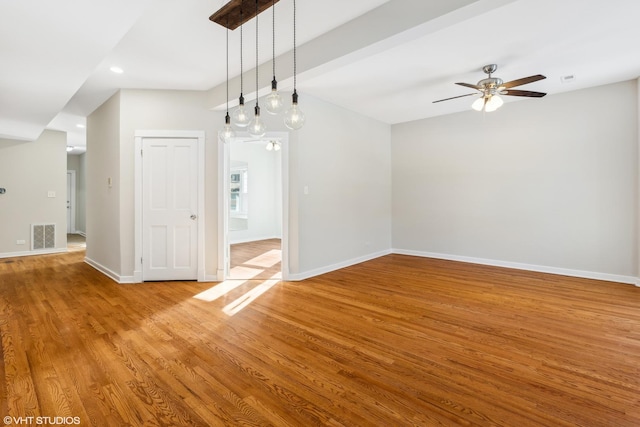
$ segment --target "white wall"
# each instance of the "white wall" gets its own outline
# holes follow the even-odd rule
[[[54,252],[66,250],[66,136],[64,132],[45,130],[37,140],[30,142],[0,139],[0,187],[5,188],[7,193],[0,195],[0,257],[5,257],[31,254],[31,223],[56,223],[56,243]],[[56,196],[52,198],[48,197],[49,190],[55,192]],[[17,244],[17,240],[24,240],[25,244]]]
[[[636,205],[637,212],[636,233],[637,240],[636,245],[636,260],[637,264],[636,277],[636,286],[640,287],[640,77],[636,82],[637,96],[638,94],[637,103],[637,110],[638,114],[637,116],[638,136],[637,147],[638,156],[636,160],[636,167],[638,170],[636,183],[638,191],[637,190]]]
[[[234,230],[229,232],[229,239],[230,243],[246,242],[274,238],[282,238],[281,226],[282,220],[281,211],[282,201],[280,172],[281,166],[281,151],[269,151],[265,149],[266,143],[255,143],[235,142],[230,145],[230,157],[232,168],[235,162],[245,162],[248,172],[248,205],[247,228],[243,230]]]
[[[128,276],[134,272],[134,148],[135,140],[134,135],[136,130],[178,130],[205,131],[205,275],[216,277],[217,263],[217,133],[224,123],[223,113],[210,111],[205,108],[206,93],[193,91],[130,90],[122,90],[121,95],[121,123],[120,138],[122,146],[120,156],[122,179],[123,184],[121,199],[121,235],[122,249],[121,262],[123,275]]]
[[[90,115],[87,120],[86,182],[86,257],[88,262],[115,277],[121,275],[120,206],[120,194],[123,183],[120,176],[120,93],[117,93]],[[111,186],[107,183],[111,178]],[[125,182],[126,186],[133,184]]]
[[[86,154],[82,154],[78,156],[77,184],[76,203],[77,208],[76,213],[76,231],[82,233],[86,233]]]
[[[507,104],[495,113],[483,114],[472,111],[397,125],[392,127],[393,179],[393,247],[407,253],[521,264],[565,272],[593,272],[602,277],[625,281],[638,276],[638,111],[637,82],[631,81]]]
[[[291,174],[291,197],[292,211],[290,227],[297,233],[297,241],[293,242],[299,258],[290,263],[292,276],[298,278],[306,277],[345,266],[389,252],[391,245],[391,187],[390,126],[312,97],[301,94],[300,105],[306,115],[306,124],[301,130],[293,132],[290,140]]]

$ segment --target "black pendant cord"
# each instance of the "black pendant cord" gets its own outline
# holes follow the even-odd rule
[[[272,0],[272,17],[273,15],[272,22],[272,57],[273,79],[273,83],[277,82],[276,81],[276,74],[275,53],[275,0]]]
[[[297,83],[297,54],[296,31],[296,0],[293,0],[293,53],[294,67],[293,71],[294,85],[294,94],[297,98],[297,91],[296,93]]]
[[[258,48],[259,38],[258,15],[258,0],[256,0],[255,5],[256,3],[256,18],[255,16],[256,22],[256,60],[255,64],[256,68],[256,109],[259,109],[259,96],[258,92],[259,84],[259,71],[258,73],[259,65]]]
[[[240,28],[240,59],[241,71],[240,75],[241,85],[241,91],[239,101],[241,105],[244,105],[243,88],[243,25],[241,25]],[[242,12],[242,8],[240,12],[241,18],[242,21],[243,10]]]
[[[226,32],[226,114],[225,121],[228,125],[230,120],[229,111],[229,30],[227,27]],[[227,21],[228,23],[228,18]]]

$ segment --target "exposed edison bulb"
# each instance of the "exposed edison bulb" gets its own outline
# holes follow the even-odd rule
[[[284,123],[289,129],[296,130],[300,129],[304,125],[305,121],[305,116],[301,109],[299,108],[298,103],[298,95],[295,89],[292,98],[292,104],[290,108],[285,112]]]
[[[493,95],[487,102],[485,107],[485,111],[488,112],[492,112],[496,110],[503,105],[504,101],[503,102],[502,98],[497,95]]]
[[[263,137],[266,133],[266,127],[260,116],[260,107],[256,104],[255,111],[255,116],[251,121],[248,126],[248,131],[251,136],[256,137]]]
[[[225,117],[225,124],[220,136],[225,142],[230,141],[228,140],[234,137],[235,137],[235,132],[232,127],[230,121],[230,117],[228,113],[228,111]]]
[[[485,105],[485,100],[484,96],[477,99],[476,100],[472,105],[472,109],[476,111],[482,111]]]
[[[239,103],[238,107],[234,110],[233,115],[233,122],[236,126],[240,128],[244,128],[248,126],[251,119],[248,113],[244,104],[244,98],[242,94],[241,94],[239,99]]]
[[[265,99],[266,103],[265,107],[268,113],[275,115],[280,113],[284,109],[284,105],[281,97],[277,90],[277,82],[274,77],[272,81],[272,88],[271,92]]]

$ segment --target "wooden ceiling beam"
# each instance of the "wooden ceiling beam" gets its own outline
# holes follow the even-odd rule
[[[218,24],[231,30],[234,30],[243,24],[254,18],[256,15],[261,13],[280,0],[232,0],[225,5],[208,18]],[[258,3],[256,12],[256,1]]]

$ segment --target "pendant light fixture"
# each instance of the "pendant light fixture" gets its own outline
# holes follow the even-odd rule
[[[299,129],[304,125],[305,119],[305,115],[299,107],[298,104],[298,95],[296,90],[297,82],[297,59],[296,36],[296,0],[293,0],[293,12],[294,10],[293,19],[293,56],[294,66],[293,70],[294,86],[292,97],[292,106],[285,112],[284,123],[290,129],[295,130]]]
[[[269,140],[266,146],[266,150],[269,151],[278,151],[281,149],[280,142],[277,140]]]
[[[255,16],[256,24],[256,63],[255,67],[256,83],[256,103],[254,111],[255,113],[253,120],[249,123],[248,127],[248,131],[251,136],[256,137],[263,137],[266,133],[266,127],[263,121],[260,116],[259,97],[259,61],[259,50],[258,46],[259,44],[258,21],[258,0],[256,0],[256,18]]]
[[[239,100],[239,104],[233,114],[233,122],[237,127],[242,128],[246,128],[250,122],[250,118],[247,113],[246,108],[244,104],[243,87],[243,27],[241,24],[240,29],[240,60],[241,68],[240,72],[241,90]],[[240,15],[242,16],[243,13],[241,8]]]
[[[479,111],[492,112],[496,110],[503,105],[504,101],[502,99],[499,95],[495,94],[496,95],[484,96],[478,98],[472,105],[472,110]]]
[[[260,115],[259,94],[259,54],[258,15],[270,7],[273,8],[272,37],[272,60],[273,76],[271,93],[265,97],[267,113],[277,114],[283,110],[282,98],[277,89],[275,58],[275,4],[280,0],[255,0],[255,11],[244,13],[243,5],[252,0],[231,0],[209,17],[210,20],[231,30],[240,27],[240,82],[241,88],[238,108],[233,112],[231,122],[239,128],[247,130],[253,137],[262,137],[266,132],[266,127]],[[254,111],[254,117],[251,122],[244,105],[243,66],[243,24],[256,17],[256,103]],[[296,0],[293,0],[293,85],[292,104],[284,114],[284,123],[289,129],[296,130],[301,128],[305,122],[305,115],[298,105],[297,80],[297,7]]]
[[[221,136],[225,142],[234,137],[235,133],[231,125],[231,121],[229,113],[229,30],[227,27],[226,32],[226,109],[225,124]]]
[[[275,56],[275,0],[272,0],[272,13],[273,17],[272,22],[272,58],[273,76],[271,92],[265,99],[266,103],[266,109],[268,113],[275,115],[281,113],[284,108],[282,98],[278,92],[277,87],[276,73]]]

